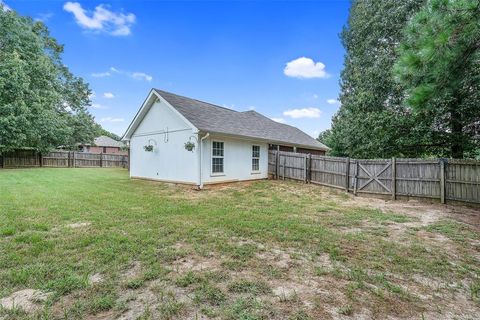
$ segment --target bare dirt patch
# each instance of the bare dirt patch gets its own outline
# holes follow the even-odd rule
[[[189,256],[181,258],[177,260],[172,263],[172,268],[174,272],[183,273],[189,271],[210,271],[219,269],[220,264],[218,259],[212,256],[207,258],[195,255],[193,256]]]
[[[122,272],[121,277],[124,280],[131,280],[139,276],[142,269],[141,264],[139,261],[133,261],[129,266],[127,269]]]
[[[114,318],[121,320],[128,320],[141,318],[142,316],[151,319],[203,319],[198,309],[192,305],[192,295],[186,289],[173,286],[162,280],[156,280],[139,289],[124,291],[119,299],[120,303],[125,305],[126,310]],[[177,311],[172,315],[173,311]]]
[[[411,226],[425,226],[446,218],[452,219],[475,227],[480,231],[480,208],[470,207],[459,205],[444,205],[437,203],[430,203],[425,201],[415,200],[403,201],[405,200],[387,200],[375,198],[360,197],[349,196],[347,201],[343,202],[343,205],[365,207],[379,209],[385,212],[393,212],[407,215],[418,219],[419,222],[411,223]]]
[[[104,277],[100,274],[99,273],[95,273],[95,274],[89,276],[88,280],[89,284],[93,285],[99,283],[103,282],[104,281]]]
[[[39,290],[29,289],[25,289],[12,293],[10,296],[0,299],[0,306],[7,310],[11,310],[20,309],[27,313],[32,313],[41,308],[42,304],[47,300],[51,293],[44,292]]]

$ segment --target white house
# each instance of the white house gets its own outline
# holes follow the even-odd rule
[[[123,139],[130,143],[130,177],[198,185],[201,188],[204,184],[257,179],[264,179],[268,177],[268,149],[291,150],[308,153],[325,154],[327,147],[295,127],[278,123],[254,111],[239,112],[212,104],[162,91],[157,89],[152,89],[128,128]]]

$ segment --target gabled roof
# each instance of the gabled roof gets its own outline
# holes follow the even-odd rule
[[[164,99],[176,110],[194,126],[200,131],[204,132],[221,134],[261,140],[274,144],[282,144],[302,147],[319,150],[328,150],[329,148],[299,129],[295,127],[276,122],[266,117],[255,111],[240,112],[198,100],[178,95],[157,89],[152,90]],[[136,125],[132,122],[125,136],[129,136]]]
[[[94,145],[101,147],[118,147],[120,148],[125,146],[123,142],[119,141],[117,141],[107,136],[100,136],[94,139]]]

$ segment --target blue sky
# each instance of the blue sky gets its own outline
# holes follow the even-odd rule
[[[112,132],[122,135],[151,88],[154,87],[242,111],[253,109],[271,118],[298,127],[313,136],[330,127],[331,117],[338,109],[339,78],[343,63],[344,51],[338,36],[347,19],[350,2],[346,0],[314,1],[209,1],[93,1],[38,1],[4,0],[7,5],[21,14],[44,21],[53,36],[65,46],[63,60],[73,73],[84,78],[95,93],[90,111],[101,125]]]

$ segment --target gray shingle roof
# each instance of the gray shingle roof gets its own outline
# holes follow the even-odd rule
[[[240,112],[205,102],[174,94],[156,89],[154,90],[169,103],[198,129],[205,132],[225,134],[266,140],[272,143],[283,143],[289,145],[301,146],[321,150],[329,150],[326,146],[297,128],[276,122],[254,111]]]
[[[115,140],[107,136],[100,136],[94,139],[94,145],[101,147],[118,147],[120,148],[125,146],[124,143]]]

